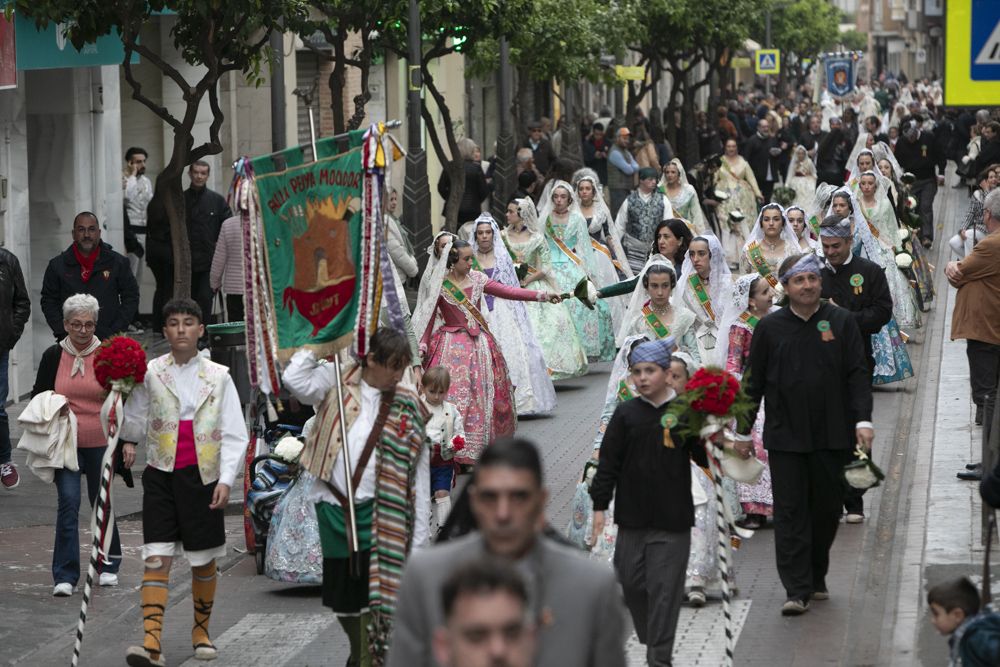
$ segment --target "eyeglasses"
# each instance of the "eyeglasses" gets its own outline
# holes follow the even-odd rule
[[[88,322],[82,322],[74,321],[67,324],[69,328],[74,331],[93,331],[96,327],[96,323],[92,321]]]

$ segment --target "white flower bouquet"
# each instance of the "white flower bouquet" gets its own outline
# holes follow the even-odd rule
[[[278,441],[273,454],[286,462],[292,464],[297,462],[303,450],[304,443],[297,438],[292,436],[285,436]]]
[[[862,447],[858,445],[855,451],[856,460],[845,466],[843,471],[844,477],[848,484],[855,489],[864,490],[878,486],[885,476],[881,470],[870,458]]]

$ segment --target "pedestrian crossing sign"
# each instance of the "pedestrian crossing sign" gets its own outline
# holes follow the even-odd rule
[[[1000,98],[1000,3],[995,0],[950,0],[946,3],[944,100],[946,106],[969,106],[992,105]]]
[[[755,73],[759,75],[777,75],[780,71],[780,50],[776,49],[762,49],[755,52]]]

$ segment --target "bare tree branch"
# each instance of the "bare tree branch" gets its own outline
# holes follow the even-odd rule
[[[124,41],[125,52],[123,65],[124,75],[126,80],[132,89],[132,98],[139,102],[148,108],[166,123],[175,129],[180,129],[182,123],[168,111],[165,106],[157,103],[142,93],[142,84],[135,78],[131,63],[133,51],[131,41]]]

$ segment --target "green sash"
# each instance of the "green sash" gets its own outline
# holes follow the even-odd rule
[[[693,290],[700,304],[710,319],[714,322],[717,319],[712,306],[711,300],[700,278],[697,273],[693,273],[689,278],[689,283]]]
[[[463,291],[446,278],[442,283],[442,287],[456,302],[461,307],[478,323],[483,330],[490,332],[489,327],[484,317],[475,305],[472,304]]]
[[[619,402],[624,402],[633,398],[634,396],[631,390],[624,379],[620,381],[618,389],[616,396]]]
[[[658,338],[663,339],[670,335],[669,327],[663,324],[657,315],[652,310],[648,303],[643,306],[642,311],[646,321],[656,334]]]
[[[754,329],[759,322],[760,318],[752,315],[747,311],[742,312],[738,318],[743,322],[748,325],[750,329]]]
[[[814,215],[809,218],[809,224],[818,239],[820,236],[820,222],[817,216]]]
[[[749,243],[746,251],[751,264],[760,275],[768,281],[772,288],[777,287],[778,282],[772,273],[766,259],[763,254],[760,244],[756,241]]]

